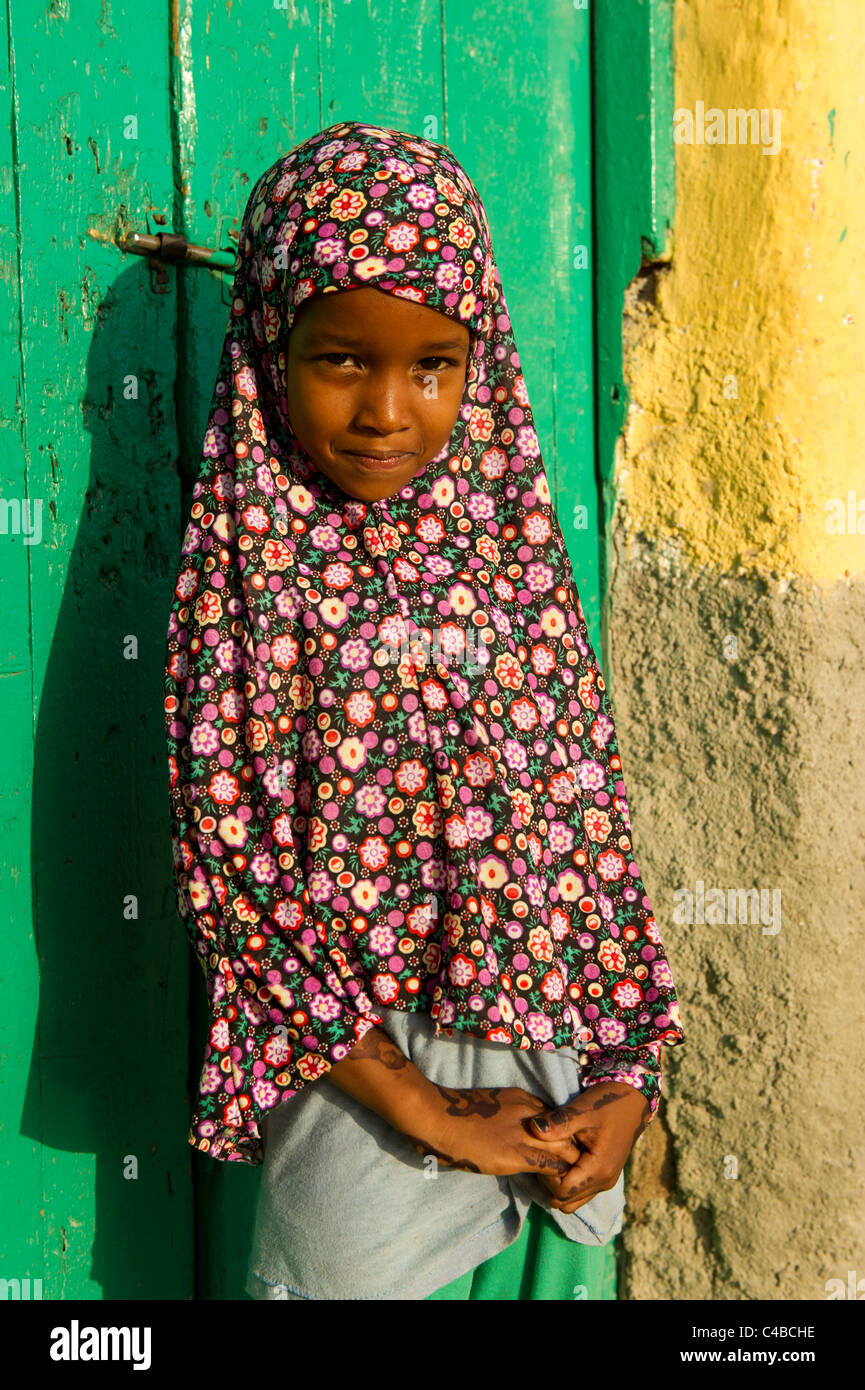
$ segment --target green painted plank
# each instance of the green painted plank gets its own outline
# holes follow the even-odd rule
[[[184,1298],[192,1289],[192,1188],[184,1130],[190,953],[173,926],[161,703],[169,573],[177,556],[176,441],[172,418],[176,309],[173,296],[154,297],[147,264],[114,249],[110,234],[125,220],[146,231],[148,209],[164,210],[172,195],[167,67],[167,15],[63,5],[39,12],[11,4],[10,51],[14,65],[15,192],[22,261],[20,292],[24,473],[28,495],[44,498],[42,540],[27,553],[34,696],[14,709],[12,743],[36,748],[19,782],[28,838],[17,871],[33,892],[33,914],[21,911],[11,932],[22,968],[4,979],[4,1021],[22,1054],[20,1067],[4,1075],[3,1161],[12,1175],[25,1173],[39,1144],[45,1184],[37,1199],[32,1186],[4,1231],[4,1267],[16,1268],[41,1230],[43,1298]],[[130,1155],[138,1164],[137,1180],[123,1176]],[[138,901],[135,918],[123,911],[129,898]]]
[[[588,12],[562,0],[543,7],[521,0],[503,12],[492,0],[468,8],[458,0],[443,0],[446,23],[446,140],[476,182],[487,209],[494,245],[556,509],[574,569],[591,634],[599,625],[597,485],[595,479],[592,239],[590,34]]]
[[[594,275],[597,306],[597,414],[599,474],[602,487],[602,590],[607,592],[610,570],[610,523],[615,504],[613,479],[616,441],[625,421],[629,401],[622,370],[622,319],[625,289],[645,263],[669,257],[675,193],[675,160],[672,134],[673,98],[672,25],[673,0],[595,0],[593,11],[593,123],[597,244]]]

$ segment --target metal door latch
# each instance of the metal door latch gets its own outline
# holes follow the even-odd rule
[[[149,257],[152,269],[155,273],[153,288],[157,292],[164,293],[167,287],[166,263],[173,264],[181,263],[205,266],[210,269],[234,273],[237,267],[238,259],[236,253],[228,249],[215,249],[192,244],[182,234],[168,233],[151,234],[132,232],[117,243],[122,250]]]

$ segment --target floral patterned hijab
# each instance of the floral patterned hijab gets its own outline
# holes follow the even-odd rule
[[[345,121],[320,132],[279,159],[256,181],[243,218],[233,299],[178,571],[168,633],[166,708],[172,829],[179,909],[208,981],[210,1029],[189,1143],[219,1159],[262,1162],[261,1121],[270,1110],[335,1065],[380,1017],[376,1006],[429,1011],[437,1027],[524,1049],[579,1048],[585,1066],[604,1063],[608,1080],[629,1064],[655,1109],[660,1047],[683,1039],[670,967],[633,853],[625,789],[608,693],[592,647],[550,492],[483,206],[472,182],[445,146],[386,128]],[[348,497],[305,456],[286,415],[286,339],[299,306],[311,295],[363,286],[411,299],[466,325],[473,344],[463,403],[447,447],[395,495],[369,504]]]

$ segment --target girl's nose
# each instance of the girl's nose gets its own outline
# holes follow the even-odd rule
[[[396,375],[377,374],[368,378],[357,400],[354,421],[356,428],[373,430],[382,435],[392,434],[409,427],[411,422],[408,395],[405,383],[396,379]]]

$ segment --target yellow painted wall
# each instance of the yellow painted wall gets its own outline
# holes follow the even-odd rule
[[[679,143],[676,148],[677,206],[669,270],[659,275],[650,335],[642,332],[639,313],[626,334],[625,372],[633,400],[616,481],[627,500],[627,526],[655,539],[671,538],[692,564],[725,572],[810,576],[821,586],[865,571],[865,272],[865,11],[850,0],[789,0],[777,5],[678,0],[675,10],[675,103],[677,110],[749,108],[768,112],[759,143]],[[773,124],[779,152],[771,154]]]

